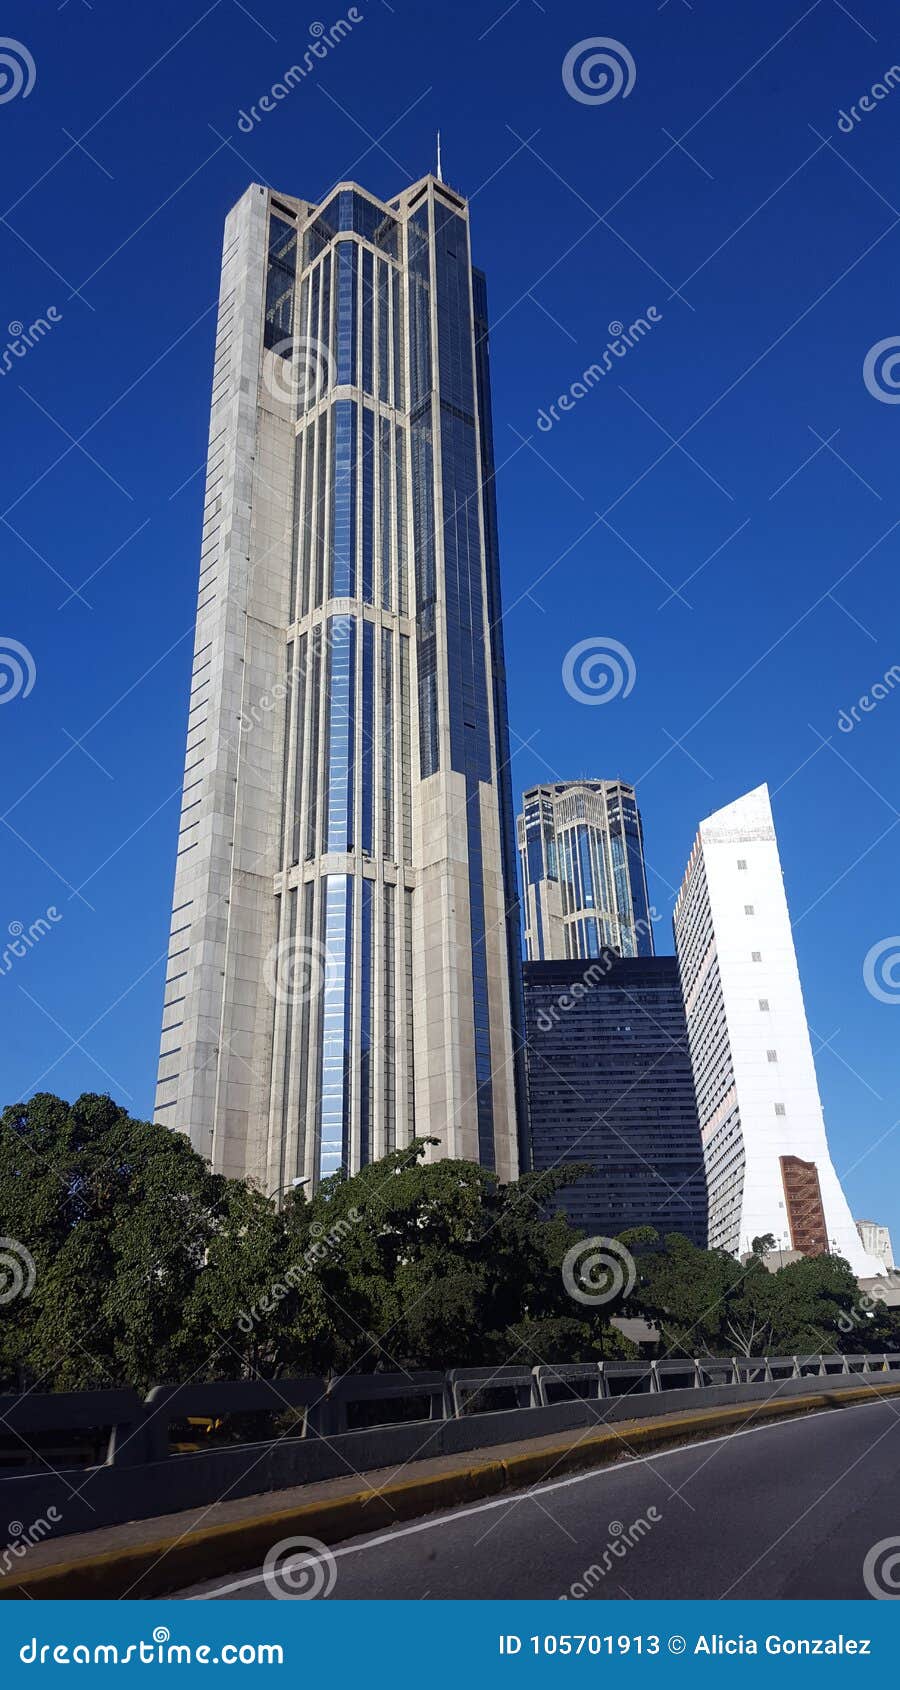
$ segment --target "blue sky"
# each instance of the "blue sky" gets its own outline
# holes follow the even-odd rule
[[[866,990],[864,959],[897,930],[899,686],[853,723],[849,711],[900,659],[897,583],[900,417],[889,364],[863,380],[869,348],[900,335],[900,194],[891,165],[900,143],[900,87],[861,110],[859,100],[900,58],[900,17],[888,0],[637,0],[611,5],[457,0],[453,7],[367,0],[349,37],[247,135],[237,120],[310,45],[310,26],[346,15],[342,4],[307,15],[281,0],[167,0],[125,12],[108,0],[8,6],[3,28],[33,59],[34,87],[1,101],[4,335],[43,316],[50,329],[2,374],[4,632],[34,657],[35,681],[1,711],[0,939],[55,909],[49,932],[1,975],[0,1099],[107,1089],[142,1116],[152,1104],[190,660],[221,229],[226,210],[253,179],[314,200],[350,175],[386,198],[431,167],[440,126],[446,179],[470,196],[476,261],[488,272],[514,786],[588,773],[636,782],[664,950],[671,904],[699,818],[765,779],[770,783],[830,1138],[854,1213],[889,1222],[900,1245],[898,1062],[900,994],[882,972],[883,1000]],[[624,643],[636,666],[632,691],[598,707],[571,698],[560,677],[566,651],[587,637]],[[603,102],[574,100],[560,74],[570,47],[598,35],[618,41],[634,63],[634,87]],[[630,323],[653,307],[660,320],[548,431],[537,420],[605,352],[612,322]]]

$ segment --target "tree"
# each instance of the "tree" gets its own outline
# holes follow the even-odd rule
[[[237,1311],[249,1309],[277,1278],[287,1251],[287,1228],[265,1200],[241,1182],[214,1175],[182,1134],[134,1119],[107,1097],[86,1094],[70,1105],[48,1093],[7,1109],[0,1121],[0,1232],[34,1261],[34,1289],[0,1307],[0,1374],[7,1385],[26,1382],[39,1389],[74,1390],[130,1383],[140,1388],[190,1377],[234,1377],[253,1365],[255,1350],[277,1343],[273,1326],[291,1327],[293,1364],[319,1339],[326,1317],[315,1287],[292,1309],[279,1306],[245,1332]]]

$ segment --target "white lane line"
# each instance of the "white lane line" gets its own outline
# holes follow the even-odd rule
[[[372,1538],[329,1550],[330,1555],[336,1559],[394,1542],[403,1537],[438,1528],[463,1518],[514,1504],[528,1497],[617,1474],[635,1466],[655,1462],[691,1449],[702,1448],[767,1431],[787,1429],[833,1413],[832,1409],[824,1409],[789,1420],[771,1422],[710,1438],[698,1439],[641,1457],[631,1457],[613,1464],[555,1481],[548,1481],[525,1491],[510,1493],[498,1498],[438,1515]],[[211,1600],[265,1582],[262,1571],[186,1599],[188,1600]],[[884,1399],[875,1398],[873,1402],[851,1405],[841,1410],[844,1414],[874,1406],[877,1401],[884,1407]]]

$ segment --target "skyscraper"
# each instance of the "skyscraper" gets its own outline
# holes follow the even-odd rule
[[[559,1193],[557,1200],[574,1224],[608,1237],[636,1225],[653,1225],[661,1237],[678,1231],[705,1248],[707,1232],[706,1180],[677,960],[674,956],[625,958],[606,951],[598,960],[527,962],[524,966],[527,1068],[534,1168],[538,1171],[570,1163],[590,1163],[591,1172]]]
[[[539,785],[525,793],[517,827],[524,897],[526,947],[528,960],[562,960],[575,957],[597,957],[608,947],[627,957],[653,956],[654,950],[643,853],[642,827],[633,787],[621,781],[582,780]]]
[[[753,1239],[771,1233],[776,1243],[810,1255],[832,1250],[844,1256],[858,1276],[871,1276],[879,1270],[862,1246],[828,1149],[768,791],[764,784],[701,822],[675,906],[674,927],[685,998],[688,1032],[709,1186],[709,1244],[738,1255],[750,1249]]]
[[[467,203],[430,175],[385,203],[354,184],[340,184],[320,206],[252,186],[227,217],[223,253],[193,674],[155,1119],[183,1131],[218,1170],[253,1177],[268,1191],[362,1165],[421,1134],[439,1138],[439,1153],[481,1161],[508,1178],[518,1171],[519,1005],[518,915],[493,477],[485,279],[471,264]]]

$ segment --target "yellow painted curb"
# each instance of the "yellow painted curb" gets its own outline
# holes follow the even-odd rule
[[[780,1418],[900,1393],[900,1383],[880,1388],[867,1385],[842,1391],[819,1391],[802,1396],[712,1408],[604,1429],[579,1440],[495,1460],[472,1461],[454,1472],[388,1482],[383,1489],[369,1488],[341,1498],[270,1510],[251,1517],[161,1537],[155,1541],[24,1572],[15,1584],[0,1582],[0,1599],[50,1599],[147,1598],[261,1564],[274,1544],[284,1537],[307,1536],[331,1544],[445,1508],[454,1507],[652,1449],[681,1443],[747,1422]]]

